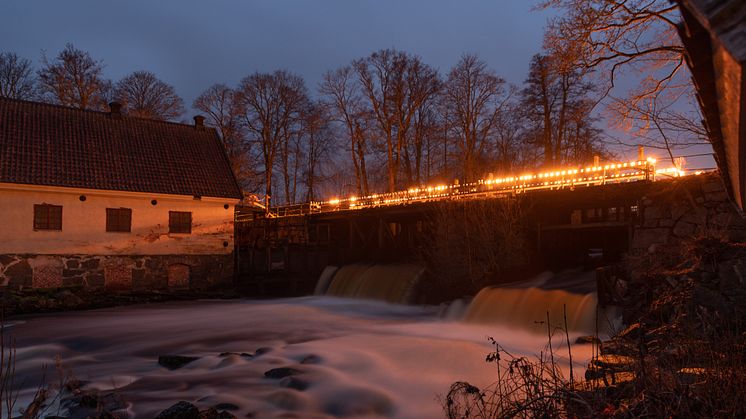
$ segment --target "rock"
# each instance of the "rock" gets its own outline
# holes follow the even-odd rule
[[[63,308],[67,308],[72,309],[76,308],[84,304],[84,300],[79,297],[75,294],[68,290],[64,290],[55,294],[54,297]]]
[[[175,355],[165,355],[163,356],[159,356],[158,363],[162,366],[170,370],[175,370],[180,368],[187,364],[199,359],[198,357]]]
[[[302,359],[300,362],[302,364],[317,364],[321,363],[322,359],[322,358],[316,355],[312,354],[310,354]]]
[[[294,376],[288,376],[280,380],[280,386],[300,391],[304,391],[310,387],[310,383],[309,383]]]
[[[234,352],[223,352],[219,354],[220,357],[233,356],[238,356],[246,358],[253,358],[254,356],[255,355],[244,352],[240,353]]]
[[[269,370],[264,373],[265,377],[273,379],[278,379],[294,375],[301,374],[302,371],[289,367],[279,367],[281,368],[276,368]]]
[[[601,343],[600,339],[598,337],[594,336],[579,336],[575,341],[576,344],[596,344]]]
[[[237,417],[229,412],[223,411],[219,411],[214,407],[212,407],[199,413],[199,419],[234,419]]]
[[[708,193],[723,191],[725,189],[724,188],[721,182],[715,181],[711,181],[713,182],[708,182],[703,184],[701,188],[703,192]]]
[[[168,408],[161,412],[155,419],[201,419],[200,413],[196,406],[191,403],[185,401],[181,401]]]
[[[678,237],[683,238],[688,238],[692,236],[695,232],[697,226],[691,222],[680,221],[676,223],[673,229],[673,234]]]
[[[239,406],[236,405],[231,403],[224,402],[222,403],[216,404],[214,407],[219,410],[238,410]]]
[[[32,286],[33,271],[27,260],[22,260],[18,262],[10,265],[5,269],[4,276],[10,280],[8,284],[12,287],[23,286]]]
[[[269,352],[273,351],[273,348],[269,347],[261,347],[256,350],[254,356],[259,356]]]
[[[622,355],[601,355],[596,358],[592,359],[590,364],[602,369],[614,372],[633,371],[635,366],[635,359],[631,357]]]
[[[618,334],[618,338],[635,340],[639,338],[642,334],[642,327],[640,323],[633,323],[626,328]]]

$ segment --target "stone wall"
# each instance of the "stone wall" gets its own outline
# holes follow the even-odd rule
[[[0,255],[0,285],[15,288],[50,288],[64,286],[83,286],[93,289],[105,289],[113,291],[140,291],[174,289],[206,289],[232,285],[234,264],[232,253],[225,255],[141,255],[119,256],[75,255]]]
[[[658,246],[675,244],[682,241],[702,237],[716,237],[735,242],[746,242],[746,219],[729,199],[722,180],[716,173],[701,175],[656,182],[655,187],[642,200],[638,210],[639,218],[635,226],[631,248],[631,252],[652,251]]]

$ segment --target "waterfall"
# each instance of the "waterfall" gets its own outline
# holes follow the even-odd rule
[[[597,297],[595,292],[578,294],[559,289],[549,290],[535,287],[523,288],[505,288],[489,287],[481,290],[468,307],[464,318],[467,322],[478,323],[500,323],[524,329],[528,329],[546,333],[547,329],[547,312],[549,312],[549,321],[553,331],[555,327],[564,327],[565,321],[564,310],[566,306],[567,327],[569,331],[592,333],[596,330],[596,315]]]
[[[317,293],[331,296],[374,299],[395,303],[405,304],[411,302],[414,296],[415,286],[422,276],[425,268],[412,264],[393,264],[385,265],[351,264],[333,270],[328,266],[322,273],[316,287]]]

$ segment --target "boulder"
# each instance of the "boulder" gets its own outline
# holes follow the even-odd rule
[[[281,368],[276,368],[269,370],[264,373],[265,377],[273,379],[279,379],[303,373],[302,371],[289,367],[279,367]]]
[[[214,406],[208,409],[201,412],[199,418],[202,419],[236,419],[236,416],[226,411],[219,411]]]
[[[175,370],[180,368],[187,364],[199,359],[198,357],[175,355],[164,355],[158,357],[158,364],[170,370]]]
[[[304,391],[310,387],[310,383],[304,380],[298,378],[294,376],[288,376],[280,380],[280,385],[283,387],[292,389],[300,391]]]
[[[191,403],[185,401],[181,401],[177,403],[166,409],[156,416],[156,419],[201,419],[200,411]]]

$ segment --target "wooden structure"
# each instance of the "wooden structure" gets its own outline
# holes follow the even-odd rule
[[[715,152],[719,169],[728,187],[729,194],[743,211],[746,201],[746,126],[746,42],[746,3],[742,0],[676,0],[681,6],[683,21],[680,30],[680,36],[687,52],[687,62],[692,73],[709,138]]]
[[[426,245],[432,228],[433,215],[438,205],[457,205],[463,201],[420,202],[281,217],[269,217],[259,208],[236,208],[236,249],[238,280],[251,293],[268,296],[306,294],[311,292],[317,278],[325,266],[364,262],[373,263],[416,262],[422,245]],[[478,196],[471,199],[519,199],[534,247],[536,262],[549,266],[575,266],[588,262],[611,263],[628,249],[639,201],[654,183],[642,180],[636,182],[567,188],[491,196]]]

